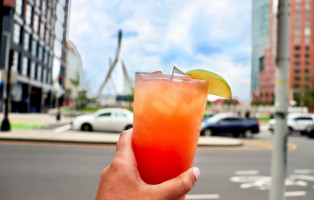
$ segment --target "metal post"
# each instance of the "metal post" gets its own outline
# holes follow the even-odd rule
[[[272,154],[272,164],[271,169],[272,181],[270,195],[270,200],[283,200],[285,191],[285,182],[287,162],[287,152],[286,148],[287,142],[287,115],[289,103],[289,77],[290,55],[290,17],[289,19],[290,11],[290,0],[279,0],[278,9],[278,26],[277,49],[277,59],[276,80],[276,84],[275,117],[276,123],[275,123],[274,146]]]
[[[4,114],[4,118],[2,122],[1,129],[1,131],[10,131],[11,129],[11,128],[8,116],[9,110],[10,97],[11,83],[10,84],[11,78],[11,67],[13,63],[13,50],[10,50],[9,55],[9,61],[7,73],[6,91],[5,105]]]

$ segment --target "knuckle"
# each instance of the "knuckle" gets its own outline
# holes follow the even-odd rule
[[[119,158],[115,158],[112,163],[111,166],[111,170],[114,171],[119,171],[122,167],[123,166],[124,166],[125,161],[123,159]]]

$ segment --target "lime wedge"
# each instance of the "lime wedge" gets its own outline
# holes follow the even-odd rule
[[[220,76],[212,72],[200,69],[196,69],[198,70],[192,70],[185,73],[190,76],[192,79],[196,79],[207,80],[209,84],[208,93],[209,94],[227,98],[231,99],[232,97],[232,95],[230,87],[226,80]]]

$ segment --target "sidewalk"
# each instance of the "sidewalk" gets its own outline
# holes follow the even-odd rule
[[[116,144],[119,138],[119,133],[92,132],[72,131],[73,130],[60,131],[59,127],[70,122],[71,118],[62,116],[60,121],[56,121],[55,115],[45,114],[19,114],[11,113],[9,118],[11,122],[20,123],[29,123],[42,124],[46,126],[53,126],[57,128],[53,129],[32,129],[24,130],[14,129],[9,132],[0,132],[0,141],[21,141],[44,142],[74,143],[91,144]],[[243,145],[242,141],[238,139],[223,137],[205,137],[201,136],[198,143],[199,146],[239,146]]]
[[[70,143],[93,144],[116,144],[119,138],[119,133],[113,133],[89,132],[71,131],[57,132],[53,130],[35,129],[29,130],[15,130],[8,132],[0,132],[0,141],[21,141],[44,142],[49,142]],[[238,139],[229,138],[221,137],[205,137],[201,136],[199,140],[198,146],[242,146],[242,141]]]

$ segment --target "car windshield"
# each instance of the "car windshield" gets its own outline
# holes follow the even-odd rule
[[[222,115],[218,114],[216,115],[215,115],[208,119],[207,122],[212,123],[218,122],[220,120],[227,117],[232,117],[229,115]]]

